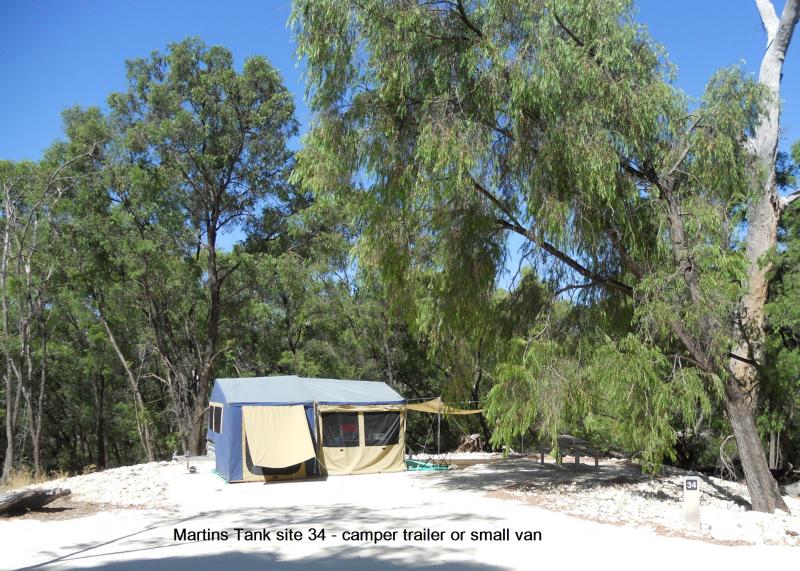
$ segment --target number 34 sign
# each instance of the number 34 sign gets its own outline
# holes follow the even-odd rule
[[[695,477],[684,477],[684,510],[687,529],[700,530],[699,505],[700,501],[699,478]]]

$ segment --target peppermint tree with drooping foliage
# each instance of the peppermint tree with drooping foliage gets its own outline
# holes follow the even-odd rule
[[[492,319],[492,298],[498,276],[508,256],[509,235],[524,243],[533,264],[552,294],[580,293],[577,311],[561,311],[562,317],[587,321],[586,306],[607,309],[575,335],[575,322],[559,318],[558,302],[542,302],[543,325],[516,339],[497,371],[488,413],[498,426],[496,437],[507,440],[537,422],[553,430],[569,416],[600,425],[599,417],[618,438],[640,450],[648,462],[668,453],[676,439],[668,421],[676,414],[690,423],[716,396],[722,399],[740,451],[754,510],[787,509],[768,470],[747,390],[761,352],[740,352],[743,338],[758,339],[762,260],[786,201],[768,200],[775,194],[773,169],[779,80],[775,81],[797,20],[798,2],[788,1],[780,19],[758,2],[771,41],[759,83],[735,68],[721,70],[710,79],[701,100],[691,101],[670,83],[674,72],[663,51],[633,19],[631,2],[624,1],[403,1],[302,0],[295,3],[292,17],[300,54],[306,61],[310,103],[316,112],[295,176],[320,196],[335,196],[356,204],[365,229],[357,251],[364,267],[381,275],[395,304],[420,331],[435,340],[456,332],[470,334]],[[554,412],[551,403],[570,403]]]

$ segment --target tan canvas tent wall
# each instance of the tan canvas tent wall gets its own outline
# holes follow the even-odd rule
[[[319,405],[319,424],[320,460],[329,474],[336,475],[404,471],[405,467],[405,405]]]

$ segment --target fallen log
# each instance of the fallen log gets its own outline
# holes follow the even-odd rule
[[[18,492],[11,492],[4,494],[0,494],[0,515],[17,515],[25,513],[28,511],[35,511],[40,509],[57,499],[71,494],[71,490],[64,488],[53,488],[51,489],[42,489],[26,490]]]

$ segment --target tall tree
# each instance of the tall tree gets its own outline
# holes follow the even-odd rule
[[[220,325],[223,315],[223,293],[226,283],[237,268],[236,261],[220,255],[218,242],[221,234],[231,230],[252,212],[259,201],[283,187],[290,158],[287,142],[297,129],[292,98],[275,69],[262,56],[247,59],[240,74],[236,71],[231,53],[223,47],[207,47],[196,38],[170,45],[167,54],[155,53],[148,60],[135,60],[128,63],[129,92],[111,96],[112,120],[125,138],[121,157],[138,167],[140,173],[171,196],[192,238],[181,246],[203,264],[201,279],[207,303],[201,319],[203,327],[178,356],[173,349],[161,348],[167,364],[167,379],[175,388],[176,398],[187,398],[185,410],[181,415],[189,453],[198,453],[204,445],[204,413],[216,362],[220,354]]]
[[[155,458],[154,438],[140,385],[142,374],[150,373],[134,355],[131,347],[145,347],[143,320],[136,314],[130,293],[137,290],[123,286],[133,250],[123,239],[134,233],[125,224],[127,212],[118,205],[127,195],[119,185],[120,173],[130,174],[127,166],[115,165],[109,158],[111,126],[98,108],[81,109],[74,106],[63,113],[68,140],[65,147],[76,149],[91,143],[97,150],[95,160],[71,166],[73,172],[81,177],[68,200],[62,201],[59,213],[59,226],[62,255],[59,265],[72,295],[65,297],[60,305],[78,353],[96,361],[97,370],[87,371],[87,378],[93,379],[97,407],[102,410],[106,386],[107,366],[101,359],[106,355],[115,359],[130,389],[135,420],[144,459],[152,462]],[[107,419],[98,418],[98,433],[102,433]],[[98,342],[92,330],[102,332],[106,342]],[[103,439],[98,437],[98,449],[103,448]]]
[[[755,0],[767,36],[766,49],[761,63],[758,81],[767,91],[766,108],[755,131],[746,143],[756,158],[757,173],[754,182],[754,191],[747,207],[746,258],[747,262],[746,285],[736,316],[735,340],[729,366],[732,376],[726,387],[726,408],[736,436],[748,480],[763,480],[757,487],[769,487],[775,491],[763,500],[764,509],[786,508],[782,501],[771,499],[779,493],[768,471],[755,433],[753,413],[757,407],[759,378],[757,366],[763,366],[764,346],[765,308],[768,291],[768,277],[771,267],[769,255],[775,250],[780,219],[786,207],[799,197],[800,192],[783,198],[779,196],[776,181],[776,160],[780,133],[781,97],[781,82],[785,57],[800,15],[800,0],[787,0],[779,19],[771,0]]]
[[[6,446],[2,480],[6,480],[15,464],[15,446],[21,407],[23,401],[28,434],[31,441],[31,454],[34,472],[37,477],[42,474],[41,448],[42,428],[48,372],[48,349],[49,317],[52,312],[52,283],[59,261],[54,249],[58,244],[54,227],[58,204],[80,179],[71,168],[93,157],[97,145],[92,142],[74,151],[57,144],[49,152],[41,164],[25,163],[17,164],[4,161],[0,164],[0,182],[2,186],[2,250],[0,254],[0,293],[2,348],[5,360],[5,428]]]
[[[758,137],[773,94],[735,69],[723,70],[711,78],[701,100],[694,103],[670,84],[673,71],[661,49],[631,16],[631,1],[617,0],[442,2],[310,0],[294,4],[293,17],[301,57],[305,55],[311,103],[317,114],[298,163],[297,177],[320,195],[337,194],[354,202],[367,226],[359,249],[364,262],[378,267],[400,304],[413,307],[410,319],[435,326],[443,320],[463,330],[476,329],[492,296],[496,278],[503,267],[508,234],[515,234],[527,244],[553,292],[581,291],[583,303],[623,304],[630,319],[628,330],[602,341],[598,355],[606,367],[632,364],[639,370],[620,377],[641,397],[637,407],[620,406],[628,430],[655,413],[662,418],[708,401],[695,390],[700,381],[712,397],[725,387],[725,405],[739,446],[754,510],[786,509],[768,469],[751,410],[744,405],[731,360],[749,363],[751,357],[735,353],[735,321],[750,259],[738,237],[743,223],[756,224],[747,207],[761,196],[764,186],[753,187],[754,173],[770,172],[745,143]],[[781,33],[786,47],[796,21],[794,0],[788,1]],[[652,431],[664,445],[675,437],[663,421]],[[560,354],[543,348],[540,359],[557,368]],[[657,382],[686,390],[656,392]]]

